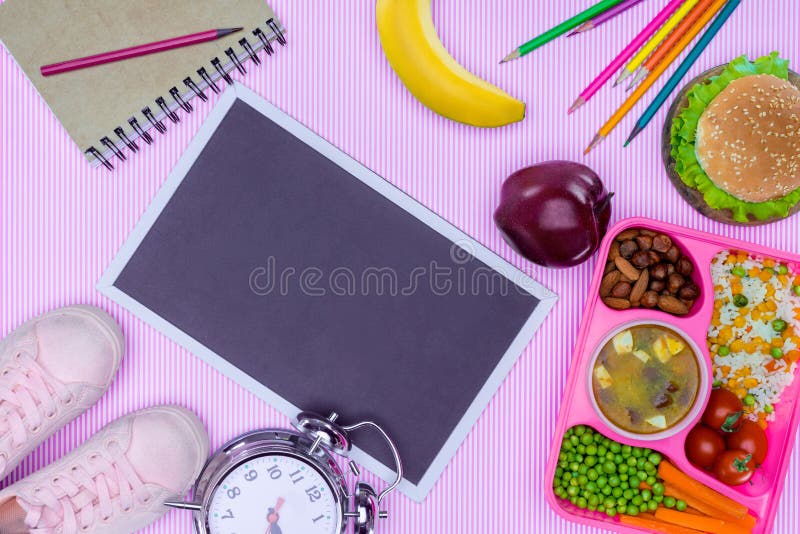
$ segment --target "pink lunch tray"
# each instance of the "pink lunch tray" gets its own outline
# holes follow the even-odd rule
[[[769,449],[765,463],[756,471],[751,484],[734,487],[726,486],[711,475],[692,466],[684,453],[684,442],[688,433],[699,420],[712,388],[700,389],[699,408],[687,415],[688,423],[680,432],[661,440],[631,439],[616,432],[604,423],[593,407],[587,376],[589,363],[599,345],[615,330],[628,323],[646,321],[671,325],[697,345],[710,373],[711,363],[706,341],[706,333],[712,316],[714,295],[710,266],[713,259],[720,251],[740,250],[758,257],[769,257],[786,264],[796,274],[800,268],[800,257],[783,252],[644,218],[631,218],[620,221],[610,229],[600,248],[598,261],[589,293],[557,424],[546,471],[545,492],[548,503],[558,514],[570,521],[625,533],[637,533],[650,531],[621,524],[618,518],[609,518],[604,514],[579,509],[566,500],[559,499],[552,490],[552,481],[557,467],[559,450],[564,432],[575,425],[586,425],[622,444],[653,449],[669,459],[684,472],[707,486],[747,506],[759,518],[753,534],[762,534],[771,532],[800,417],[800,405],[795,402],[800,394],[800,379],[795,379],[792,385],[783,392],[780,403],[775,406],[775,420],[769,423],[767,430]],[[666,234],[696,266],[692,278],[702,291],[687,317],[677,317],[656,309],[631,309],[619,311],[608,308],[599,298],[599,287],[611,243],[616,235],[629,228],[644,228]]]

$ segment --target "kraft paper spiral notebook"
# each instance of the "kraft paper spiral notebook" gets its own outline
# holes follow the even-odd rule
[[[414,499],[423,500],[557,299],[555,295],[492,252],[243,86],[235,83],[220,100],[98,284],[98,289],[291,417],[301,410],[336,411],[344,423],[370,418],[384,427],[398,444],[406,474],[400,488]],[[355,435],[354,459],[389,480],[393,463],[381,438],[367,433]]]
[[[179,121],[181,115],[192,111],[191,100],[196,97],[206,100],[208,90],[219,92],[231,79],[228,73],[235,69],[243,72],[261,61],[259,51],[264,47],[271,56],[276,42],[285,45],[284,28],[270,7],[262,0],[139,0],[128,2],[113,0],[7,0],[0,5],[0,39],[52,110],[72,138],[91,162],[111,168],[113,158],[123,159],[138,150],[140,143],[150,144],[159,135],[167,132],[169,123]],[[243,26],[241,31],[218,40],[47,77],[41,76],[40,67],[48,64],[212,29]]]

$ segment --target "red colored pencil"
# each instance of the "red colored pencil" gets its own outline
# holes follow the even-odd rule
[[[52,64],[41,67],[42,76],[48,76],[108,63],[155,53],[218,39],[243,29],[239,28],[215,29],[188,35],[168,39],[152,43],[144,44],[118,50]]]

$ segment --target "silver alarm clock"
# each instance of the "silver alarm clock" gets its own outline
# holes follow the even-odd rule
[[[334,413],[326,417],[310,412],[301,412],[293,424],[295,429],[269,429],[250,432],[229,442],[209,459],[194,487],[194,503],[172,502],[166,504],[171,507],[192,510],[196,534],[339,534],[345,531],[349,521],[353,521],[355,534],[373,534],[376,518],[387,518],[387,512],[380,510],[380,503],[387,494],[397,487],[403,475],[402,463],[395,444],[380,426],[370,421],[344,426],[337,424],[338,415]],[[350,489],[333,455],[347,456],[352,448],[348,432],[365,427],[373,428],[386,440],[396,463],[396,479],[378,494],[370,485],[359,481]],[[350,460],[349,467],[356,476],[360,474],[357,465]]]

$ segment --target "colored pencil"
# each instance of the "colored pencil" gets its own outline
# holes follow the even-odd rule
[[[603,0],[582,12],[563,22],[532,39],[515,49],[504,58],[500,63],[505,63],[519,58],[527,54],[573,29],[587,21],[615,6],[625,0]]]
[[[685,34],[702,14],[711,4],[714,0],[700,0],[697,4],[676,27],[670,35],[665,38],[658,47],[646,60],[637,72],[627,90],[632,89],[636,84],[647,76],[653,69],[666,55],[671,48],[677,43],[681,36]]]
[[[567,35],[569,37],[582,33],[587,32],[598,27],[638,4],[644,0],[625,0],[622,3],[595,17],[583,24]]]
[[[47,76],[104,64],[141,56],[187,46],[218,39],[243,29],[239,28],[215,29],[141,45],[94,55],[43,66],[40,68],[42,76]]]
[[[697,60],[716,36],[735,10],[739,7],[741,0],[730,0],[724,8],[702,36],[661,90],[636,123],[624,145],[627,146],[639,133],[645,129],[665,102]]]
[[[619,123],[657,80],[700,32],[703,28],[723,6],[727,0],[715,0],[712,5],[695,24],[680,40],[664,59],[633,92],[623,104],[609,119],[601,128],[583,153],[587,154],[606,137]]]
[[[625,63],[672,14],[680,7],[684,0],[671,0],[667,5],[618,55],[582,92],[569,109],[568,113],[572,113],[578,108],[587,102]]]
[[[616,86],[629,76],[633,74],[658,45],[661,41],[665,39],[669,34],[700,0],[686,0],[685,2],[663,26],[654,34],[650,40],[633,58],[622,71],[613,86]]]

